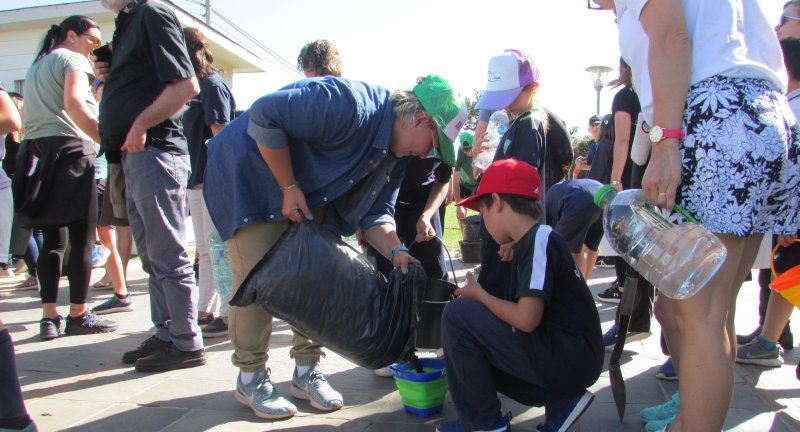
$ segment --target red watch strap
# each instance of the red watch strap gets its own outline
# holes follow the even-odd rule
[[[670,138],[683,139],[685,136],[684,130],[680,129],[662,129],[664,138]]]

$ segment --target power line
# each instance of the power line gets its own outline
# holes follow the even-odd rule
[[[222,26],[218,27],[211,26],[221,32],[231,39],[243,46],[248,44],[243,42],[239,35],[243,36],[252,45],[261,50],[264,55],[260,55],[256,52],[252,53],[261,59],[267,61],[275,66],[280,70],[292,76],[302,76],[295,66],[284,58],[226,17],[212,8],[211,12],[234,31],[226,29]],[[206,4],[197,0],[183,0],[183,1],[202,6],[206,11]]]

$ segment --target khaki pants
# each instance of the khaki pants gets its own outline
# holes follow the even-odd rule
[[[252,372],[264,366],[267,362],[273,317],[256,304],[245,307],[230,307],[229,316],[229,332],[234,351],[232,362],[244,372]],[[228,248],[233,279],[233,297],[249,273],[289,226],[287,221],[280,222],[266,222],[248,225],[237,230],[233,237],[225,242]],[[322,346],[313,342],[292,328],[293,336],[290,356],[295,359],[297,365],[311,365],[318,362],[323,353]],[[321,220],[317,216],[315,212],[315,220]]]

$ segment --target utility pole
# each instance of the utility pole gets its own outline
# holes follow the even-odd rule
[[[206,25],[210,27],[211,25],[211,0],[206,0],[205,3],[205,21]]]

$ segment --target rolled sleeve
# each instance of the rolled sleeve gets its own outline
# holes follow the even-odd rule
[[[249,136],[255,140],[258,144],[267,148],[276,149],[284,148],[288,146],[288,137],[284,131],[280,129],[269,129],[256,124],[251,120],[248,125],[247,132]]]

